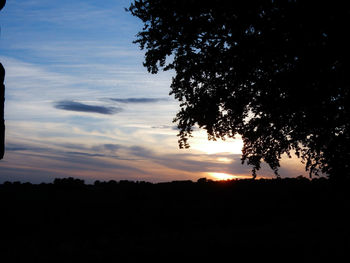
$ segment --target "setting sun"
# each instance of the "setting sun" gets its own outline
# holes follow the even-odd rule
[[[212,179],[219,180],[231,180],[236,178],[236,176],[225,173],[217,173],[213,172],[208,174],[212,177],[214,178]]]

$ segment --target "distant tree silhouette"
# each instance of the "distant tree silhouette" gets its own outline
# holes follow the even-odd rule
[[[67,177],[69,178],[55,178],[54,181],[54,185],[71,186],[84,186],[84,180],[71,177]]]
[[[201,184],[206,183],[208,182],[207,178],[199,178],[197,181],[197,183]]]
[[[278,174],[280,156],[285,153],[290,155],[292,150],[301,158],[311,175],[321,171],[335,178],[350,177],[349,95],[350,79],[350,42],[349,38],[350,8],[344,3],[317,2],[309,1],[230,1],[226,0],[210,1],[188,0],[135,0],[128,9],[131,14],[141,19],[145,25],[134,42],[146,50],[144,66],[152,73],[157,73],[159,69],[175,71],[170,93],[181,102],[179,111],[174,119],[179,129],[179,148],[189,147],[188,140],[195,124],[207,130],[209,139],[233,137],[237,134],[241,135],[244,142],[242,160],[253,166],[252,173],[254,177],[263,159]]]

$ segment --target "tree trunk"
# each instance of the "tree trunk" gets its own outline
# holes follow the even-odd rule
[[[4,79],[5,77],[5,70],[1,63],[0,64],[0,119],[0,159],[2,159],[4,155],[5,145],[5,128],[4,113],[4,109],[5,91]]]

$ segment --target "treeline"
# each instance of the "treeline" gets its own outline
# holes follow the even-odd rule
[[[296,178],[249,180],[213,181],[203,178],[196,182],[188,181],[176,181],[164,183],[153,183],[138,181],[97,181],[93,184],[85,184],[83,180],[74,178],[55,179],[53,183],[36,184],[13,182],[7,182],[0,185],[0,225],[2,229],[0,237],[1,256],[11,256],[19,261],[31,258],[48,262],[64,262],[67,258],[78,261],[96,262],[113,261],[123,258],[121,262],[160,257],[167,263],[175,258],[182,259],[187,255],[197,259],[222,256],[271,258],[275,257],[292,258],[299,261],[301,257],[312,259],[333,259],[339,256],[347,255],[350,248],[349,201],[348,184],[332,182],[324,178],[309,179],[300,177]]]
[[[229,200],[228,204],[242,202],[249,206],[255,203],[263,200],[267,203],[279,203],[286,199],[290,199],[291,203],[296,202],[301,198],[306,205],[310,202],[319,203],[327,200],[331,202],[340,203],[344,202],[348,197],[347,193],[350,185],[350,181],[333,181],[323,177],[318,177],[311,179],[301,176],[294,178],[286,178],[264,179],[255,180],[249,179],[240,179],[217,181],[205,178],[201,178],[194,182],[190,180],[153,183],[144,181],[116,180],[103,181],[97,180],[92,184],[86,184],[84,180],[72,177],[62,178],[57,178],[51,183],[39,183],[41,184],[22,183],[18,181],[0,183],[0,197],[6,202],[10,203],[16,200],[20,200],[27,201],[33,199],[37,201],[41,200],[60,200],[64,199],[69,200],[81,199],[87,202],[91,199],[94,200],[105,199],[104,202],[112,202],[123,199],[128,201],[140,199],[140,202],[150,199],[168,200],[172,199],[175,203],[180,200],[189,201],[196,199],[203,202],[206,200],[210,201],[225,202]]]
[[[123,201],[128,202],[136,201],[141,203],[147,200],[151,200],[157,203],[167,200],[173,205],[180,201],[186,202],[197,201],[201,203],[209,203],[218,202],[221,207],[223,203],[229,207],[233,204],[239,203],[250,207],[257,203],[264,201],[264,206],[268,204],[279,204],[288,199],[290,204],[294,203],[297,204],[299,199],[305,205],[312,201],[318,203],[328,201],[338,203],[344,202],[349,183],[345,182],[334,182],[324,177],[311,179],[300,176],[295,178],[291,178],[261,179],[257,180],[247,179],[239,179],[220,181],[215,181],[205,178],[201,178],[194,182],[190,180],[182,181],[175,181],[159,183],[152,183],[144,181],[115,180],[103,181],[97,180],[92,184],[86,184],[84,180],[72,177],[64,178],[57,178],[51,183],[32,184],[27,182],[23,183],[17,181],[0,183],[0,196],[5,204],[20,201],[27,202],[31,200],[46,202],[50,200],[54,202],[65,200],[70,201],[79,199],[85,203],[102,201],[108,203],[119,202]]]
[[[182,180],[158,183],[154,183],[145,181],[121,180],[117,181],[115,180],[103,181],[97,180],[92,184],[86,184],[85,180],[77,178],[70,177],[62,178],[55,178],[52,183],[47,183],[33,184],[29,182],[25,182],[15,181],[12,182],[8,181],[3,182],[0,186],[21,185],[27,186],[34,185],[62,185],[81,186],[85,185],[88,186],[95,185],[93,186],[120,185],[158,185],[170,185],[168,184],[177,185],[200,184],[220,185],[245,184],[274,184],[274,185],[282,183],[284,184],[289,183],[295,184],[296,183],[300,184],[301,183],[323,183],[327,184],[331,181],[326,177],[314,177],[311,179],[303,176],[299,176],[290,178],[289,177],[285,178],[278,177],[270,179],[265,179],[263,178],[255,180],[251,179],[243,179],[221,180],[214,180],[206,178],[207,177],[200,178],[195,182],[191,180]]]

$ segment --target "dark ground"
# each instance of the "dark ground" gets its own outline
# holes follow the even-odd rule
[[[154,184],[143,182],[120,181],[98,182],[93,185],[85,185],[80,179],[56,179],[54,184],[43,184],[37,185],[14,183],[5,183],[0,186],[0,262],[28,262],[32,259],[38,262],[130,262],[150,259],[165,262],[180,262],[210,260],[216,262],[246,262],[252,259],[286,262],[316,262],[323,260],[330,262],[348,262],[350,249],[350,235],[349,214],[350,201],[349,182],[336,183],[325,179],[315,179],[311,181],[304,179],[244,180],[224,182],[214,182],[202,180],[195,183],[188,181]]]

